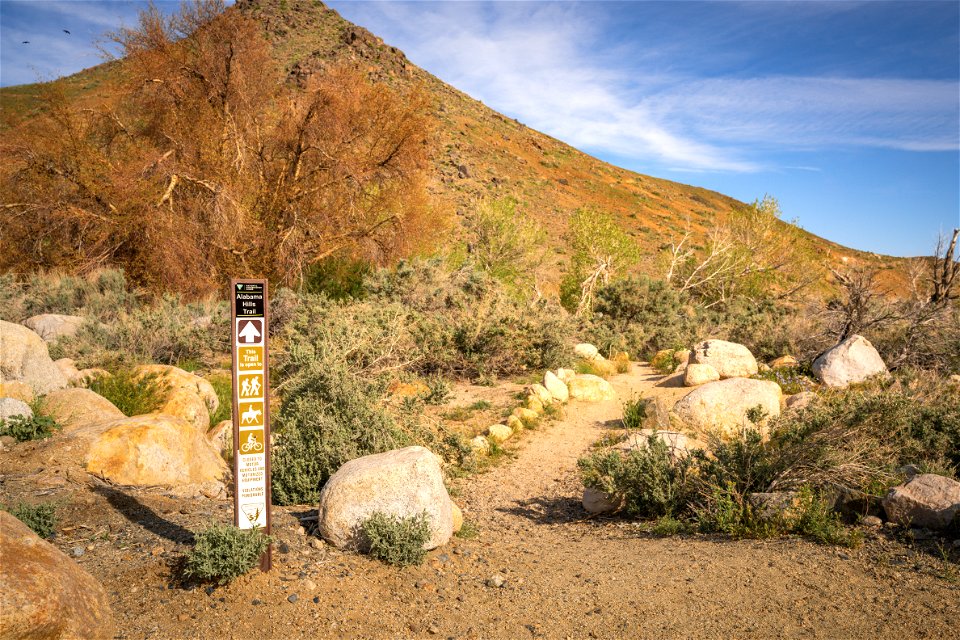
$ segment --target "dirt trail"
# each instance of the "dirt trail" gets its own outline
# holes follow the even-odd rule
[[[459,480],[456,499],[480,533],[473,539],[454,538],[448,546],[431,552],[423,566],[395,569],[363,556],[339,552],[296,530],[311,508],[276,509],[274,531],[279,543],[274,572],[248,575],[221,589],[186,588],[175,580],[177,560],[189,549],[190,534],[212,520],[228,522],[232,505],[225,501],[173,499],[153,492],[122,493],[69,478],[50,494],[35,471],[12,459],[5,460],[1,496],[5,501],[40,492],[63,502],[63,534],[55,542],[62,550],[85,549],[78,562],[106,586],[121,631],[117,638],[461,638],[465,639],[570,638],[960,638],[960,585],[941,576],[943,565],[928,555],[901,544],[884,532],[867,533],[867,543],[856,551],[822,546],[800,540],[738,541],[702,536],[660,538],[644,533],[637,525],[614,518],[585,519],[575,461],[620,417],[622,400],[635,392],[676,398],[683,390],[652,386],[660,379],[645,367],[635,367],[633,373],[612,378],[621,399],[597,404],[570,403],[563,419],[523,434],[513,458],[481,475]],[[507,579],[501,588],[487,586],[487,579],[497,572]]]

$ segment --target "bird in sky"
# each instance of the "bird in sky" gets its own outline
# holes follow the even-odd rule
[[[28,44],[31,42],[27,41],[23,41],[22,44]]]
[[[63,32],[69,35],[70,34],[72,33],[69,30],[65,29],[63,29]]]

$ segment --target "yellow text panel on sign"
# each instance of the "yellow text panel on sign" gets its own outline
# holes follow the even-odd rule
[[[263,347],[239,347],[237,351],[237,357],[238,369],[240,372],[247,371],[255,371],[263,369]]]
[[[263,402],[240,402],[238,407],[240,416],[239,421],[240,427],[264,426],[264,406]]]

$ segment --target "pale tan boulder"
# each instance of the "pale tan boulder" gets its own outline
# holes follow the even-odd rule
[[[473,452],[484,454],[488,453],[490,449],[490,442],[484,435],[479,435],[471,439],[469,444]]]
[[[506,424],[512,431],[517,432],[523,431],[525,427],[524,422],[516,415],[510,415],[507,419]]]
[[[795,368],[799,366],[797,359],[790,355],[786,355],[779,357],[770,362],[769,366],[773,369],[782,368]]]
[[[522,407],[518,407],[513,411],[512,415],[517,417],[525,426],[529,427],[535,425],[538,421],[540,416],[535,411]]]
[[[602,378],[591,374],[577,375],[571,379],[567,383],[570,395],[573,399],[591,402],[596,402],[615,399],[616,393],[611,384]]]
[[[354,459],[344,464],[326,483],[321,493],[318,514],[320,536],[338,548],[358,548],[363,544],[359,532],[361,524],[376,512],[399,517],[409,517],[426,513],[430,528],[430,537],[423,547],[428,550],[447,544],[453,532],[453,517],[451,501],[444,485],[440,460],[424,447],[415,446]]]
[[[75,364],[74,360],[67,358],[62,358],[53,362],[58,368],[67,380],[69,384],[76,384],[80,373]]]
[[[41,314],[24,320],[23,325],[37,333],[45,342],[52,343],[63,337],[75,335],[84,323],[84,318],[78,316],[58,314]]]
[[[0,510],[0,639],[17,639],[107,640],[114,637],[115,626],[107,595],[104,589],[93,577],[57,548],[40,538],[24,524],[5,511]]]
[[[529,395],[526,400],[524,407],[538,414],[538,415],[544,413],[544,406],[541,400],[537,396],[533,395]]]
[[[638,432],[632,433],[622,442],[615,445],[614,449],[626,452],[647,450],[650,445],[650,438],[653,437],[665,444],[672,458],[676,460],[686,458],[694,449],[705,449],[706,445],[702,442],[692,438],[681,432],[665,430],[642,429]]]
[[[762,427],[751,422],[748,417],[750,410],[758,406],[766,417],[774,417],[780,414],[782,393],[779,385],[771,381],[740,378],[731,378],[698,386],[674,405],[674,412],[682,423],[698,433],[715,435],[726,440],[739,436],[743,429]]]
[[[35,395],[32,388],[27,384],[21,381],[0,381],[0,397],[4,397],[17,399],[29,404],[34,401]]]
[[[574,346],[574,353],[579,357],[588,360],[596,359],[600,354],[598,349],[593,345],[586,343],[581,343]]]
[[[69,382],[50,358],[47,345],[38,334],[24,326],[0,320],[0,378],[4,383],[19,381],[30,386],[35,394],[42,395],[67,386]]]
[[[543,406],[544,406],[554,403],[554,397],[551,393],[545,386],[538,383],[535,383],[529,387],[529,392],[537,397]]]
[[[826,386],[840,388],[864,381],[873,376],[884,376],[888,374],[887,368],[881,357],[870,341],[860,335],[853,335],[819,356],[814,362],[812,367],[814,375]]]
[[[159,414],[148,414],[117,420],[100,426],[101,432],[93,441],[88,451],[86,467],[88,472],[119,484],[139,486],[156,486],[171,487],[218,482],[227,472],[226,463],[202,433],[181,418]]]
[[[563,382],[566,383],[576,375],[576,373],[574,370],[565,368],[559,368],[556,373],[557,378]]]
[[[816,393],[808,391],[804,391],[786,397],[785,404],[787,408],[797,410],[807,407],[816,399]]]
[[[934,474],[917,474],[902,484],[891,489],[883,499],[882,504],[889,520],[902,524],[939,530],[948,528],[951,524],[960,525],[960,482],[951,478]]]
[[[174,388],[168,392],[163,404],[153,413],[176,416],[182,418],[191,424],[201,433],[205,433],[210,428],[210,415],[207,405],[198,393],[190,389],[182,388]]]
[[[495,424],[488,427],[487,432],[489,439],[495,442],[500,443],[504,442],[512,437],[513,433],[512,429],[506,425],[500,424]]]
[[[17,416],[22,416],[26,418],[30,418],[34,415],[30,405],[23,401],[15,398],[0,397],[0,420],[5,420]]]
[[[110,422],[124,418],[124,414],[110,401],[89,389],[81,388],[67,388],[50,393],[45,398],[43,404],[43,413],[55,419],[63,428],[62,433],[69,434],[85,429],[91,426]]]
[[[232,456],[233,450],[233,425],[232,420],[225,420],[220,422],[209,430],[206,435],[207,439],[222,456]]]
[[[720,380],[720,375],[715,368],[708,364],[693,363],[686,365],[683,380],[684,386],[691,387],[697,386],[711,382]]]
[[[548,370],[544,375],[543,386],[553,399],[558,402],[565,403],[569,400],[569,391],[566,384],[557,375]]]
[[[452,526],[452,530],[454,534],[461,530],[464,522],[464,519],[462,511],[457,504],[451,501]]]
[[[136,370],[139,376],[155,375],[161,378],[171,390],[176,389],[182,389],[192,391],[200,396],[211,413],[216,412],[219,407],[219,399],[211,383],[202,377],[173,366],[156,364],[138,366]]]
[[[692,350],[688,349],[682,349],[674,352],[674,357],[677,362],[681,365],[685,366],[689,363],[692,352]]]
[[[582,495],[582,505],[587,512],[594,515],[599,515],[616,512],[623,507],[623,499],[592,488],[585,488]]]
[[[719,374],[722,379],[737,377],[748,377],[757,374],[759,369],[756,360],[748,348],[740,344],[711,338],[696,345],[690,357],[690,364],[707,364],[712,366]]]

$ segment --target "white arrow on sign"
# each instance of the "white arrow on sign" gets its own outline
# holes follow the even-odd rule
[[[261,337],[261,333],[256,327],[254,322],[247,322],[238,335],[241,341],[247,343],[254,343],[259,341],[257,339]]]

